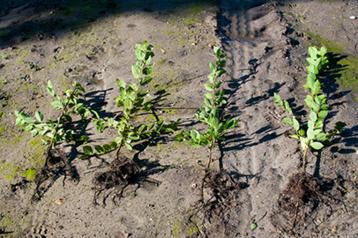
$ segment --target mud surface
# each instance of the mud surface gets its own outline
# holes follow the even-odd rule
[[[11,237],[266,237],[358,237],[357,219],[358,213],[357,186],[357,146],[358,136],[355,86],[342,77],[348,75],[351,81],[358,80],[353,68],[356,57],[357,20],[348,19],[350,15],[357,15],[358,4],[353,1],[247,1],[224,0],[216,2],[206,1],[102,1],[52,1],[42,4],[37,1],[10,1],[0,4],[0,99],[1,103],[0,126],[0,236]],[[165,88],[170,94],[163,106],[178,108],[171,111],[162,110],[161,115],[169,119],[181,118],[191,126],[196,108],[200,106],[202,98],[213,45],[221,45],[228,55],[227,75],[225,79],[225,92],[230,105],[224,113],[240,117],[239,127],[230,133],[215,156],[222,156],[223,171],[219,172],[215,167],[208,174],[201,165],[209,159],[206,148],[196,149],[168,138],[162,143],[147,146],[137,153],[127,152],[118,158],[113,153],[96,160],[85,161],[72,157],[72,146],[61,148],[70,155],[68,160],[52,164],[46,169],[44,154],[46,149],[40,142],[14,126],[14,110],[24,110],[31,113],[39,108],[47,116],[54,115],[45,89],[47,80],[51,80],[58,90],[67,88],[74,79],[86,86],[88,100],[99,108],[103,114],[117,112],[113,100],[117,96],[116,79],[131,80],[130,65],[134,63],[133,46],[145,39],[154,45],[155,89]],[[282,126],[279,113],[273,103],[273,94],[278,91],[282,97],[293,101],[295,109],[304,113],[303,107],[306,57],[307,46],[313,44],[327,44],[337,62],[331,66],[335,74],[327,74],[323,81],[331,111],[326,128],[331,129],[337,121],[344,121],[347,125],[341,135],[319,154],[310,154],[306,174],[300,173],[299,166],[302,162],[298,144],[287,136],[289,128]],[[31,199],[36,189],[36,182],[23,182],[24,168],[36,168],[42,174],[44,190],[39,201],[35,202]],[[85,129],[94,144],[104,143],[114,135],[111,131],[98,135],[91,124]],[[79,179],[71,180],[74,170]]]

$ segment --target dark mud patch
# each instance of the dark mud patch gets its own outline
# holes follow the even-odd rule
[[[140,162],[123,156],[116,158],[109,166],[108,171],[96,173],[93,181],[94,199],[93,201],[95,205],[101,205],[106,206],[106,202],[109,197],[115,205],[118,205],[121,199],[127,195],[131,194],[135,195],[136,191],[144,184],[150,184],[156,186],[160,186],[160,181],[154,179],[149,177],[149,175],[155,172],[163,171],[166,168],[161,166],[157,163],[151,163],[150,166],[144,166],[142,161]]]
[[[298,173],[291,176],[285,190],[280,195],[278,199],[277,204],[271,217],[271,221],[275,228],[285,234],[295,236],[303,235],[307,231],[313,234],[316,229],[318,229],[319,225],[336,211],[343,201],[343,194],[335,187],[337,187],[334,180],[322,178],[318,178],[306,173]]]
[[[226,171],[222,170],[223,171],[211,171],[206,173],[202,182],[202,193],[200,201],[194,206],[194,211],[189,218],[189,223],[194,224],[197,229],[196,237],[213,237],[214,234],[225,234],[225,236],[231,237],[237,229],[234,223],[238,220],[231,215],[238,216],[240,208],[239,194],[241,190],[247,188],[248,184],[239,180]]]

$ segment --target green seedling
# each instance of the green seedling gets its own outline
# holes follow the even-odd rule
[[[203,104],[196,115],[196,118],[207,127],[205,131],[199,131],[195,129],[188,131],[186,131],[178,135],[177,140],[185,140],[194,146],[208,146],[210,151],[208,167],[210,167],[212,150],[215,145],[224,139],[224,136],[227,131],[234,128],[238,124],[238,119],[232,118],[226,120],[223,116],[223,110],[227,103],[224,96],[224,91],[222,88],[223,83],[221,78],[225,73],[226,56],[222,49],[214,46],[214,54],[216,58],[215,62],[209,64],[211,73],[209,74],[207,83],[204,85],[207,92],[204,96],[204,100]]]
[[[257,223],[256,222],[252,222],[250,225],[250,229],[253,231],[257,229]]]
[[[43,112],[37,111],[33,117],[23,112],[15,111],[16,119],[16,125],[22,127],[24,131],[30,132],[33,137],[40,136],[44,144],[48,145],[48,156],[50,156],[50,152],[62,143],[74,141],[76,144],[80,143],[84,143],[89,139],[85,136],[78,135],[75,131],[74,124],[74,117],[80,117],[82,121],[92,117],[99,118],[97,112],[89,108],[83,103],[85,90],[79,83],[73,83],[73,89],[66,90],[63,96],[59,96],[55,91],[51,82],[49,80],[47,86],[47,91],[54,99],[51,104],[54,109],[59,112],[59,116],[54,119],[45,120]],[[29,177],[33,176],[28,174]]]
[[[15,111],[16,119],[16,125],[20,126],[26,131],[31,133],[33,137],[40,136],[43,138],[43,142],[51,147],[54,147],[63,142],[77,141],[78,139],[73,127],[71,126],[73,121],[73,116],[79,116],[83,119],[86,119],[92,116],[96,118],[99,118],[98,114],[83,103],[83,95],[85,91],[83,87],[78,83],[73,83],[73,89],[66,90],[64,96],[62,97],[56,94],[51,81],[48,81],[47,90],[48,92],[54,99],[51,104],[53,108],[59,112],[59,116],[55,119],[44,120],[44,114],[39,111],[36,112],[34,118],[23,112]],[[87,140],[82,135],[81,140]]]
[[[136,45],[135,50],[136,62],[132,67],[132,74],[137,83],[132,83],[128,84],[122,80],[117,80],[117,84],[119,92],[119,96],[115,100],[115,105],[121,109],[120,117],[114,118],[107,118],[94,120],[98,131],[102,132],[107,128],[114,128],[118,135],[109,143],[102,145],[97,145],[93,147],[87,146],[83,147],[85,157],[105,154],[117,149],[117,155],[122,147],[124,146],[131,151],[135,142],[152,138],[164,134],[173,133],[176,129],[178,123],[166,123],[155,114],[155,98],[152,98],[147,88],[148,84],[153,80],[153,69],[152,58],[154,57],[153,46],[146,42]],[[148,123],[136,123],[136,118],[143,114],[143,112],[154,116],[156,122]]]
[[[319,79],[320,74],[326,69],[328,64],[327,49],[323,47],[319,49],[315,47],[309,47],[308,51],[309,55],[307,59],[308,64],[307,71],[307,78],[306,83],[304,86],[309,92],[304,101],[309,110],[309,116],[307,122],[303,123],[295,116],[289,103],[287,100],[283,100],[279,94],[274,93],[274,100],[275,104],[285,111],[286,115],[282,120],[283,123],[292,127],[295,133],[288,136],[299,141],[303,154],[304,168],[305,168],[307,153],[309,149],[320,151],[331,139],[334,136],[343,128],[345,124],[341,122],[337,123],[335,128],[329,132],[325,132],[325,121],[329,111],[326,95],[322,91],[321,83]]]

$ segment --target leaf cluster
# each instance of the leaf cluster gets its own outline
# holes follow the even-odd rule
[[[149,91],[147,88],[148,84],[153,80],[153,65],[152,60],[154,56],[153,50],[153,46],[146,42],[136,45],[135,50],[136,61],[132,68],[132,72],[133,78],[138,82],[128,84],[123,80],[117,80],[117,86],[119,91],[119,95],[115,100],[115,105],[121,109],[121,115],[117,118],[103,118],[95,120],[95,124],[98,131],[102,132],[107,128],[113,128],[116,130],[117,134],[113,141],[107,144],[94,146],[94,150],[91,146],[84,146],[84,154],[88,156],[105,154],[123,146],[130,150],[133,150],[133,143],[146,139],[152,138],[159,135],[171,133],[175,131],[178,123],[166,123],[155,114],[156,122],[136,124],[135,119],[140,113],[144,112],[154,114],[154,100],[150,95]]]
[[[289,136],[299,141],[300,141],[301,147],[305,153],[310,148],[316,150],[321,150],[328,141],[343,128],[343,123],[337,123],[336,128],[329,132],[325,132],[324,128],[325,124],[325,120],[329,112],[326,95],[322,93],[321,83],[319,79],[319,76],[328,64],[327,49],[323,47],[319,49],[315,47],[308,47],[309,56],[307,60],[309,64],[307,68],[307,78],[305,86],[304,86],[309,92],[305,99],[305,103],[309,110],[309,116],[306,124],[300,122],[293,113],[290,105],[287,100],[283,100],[278,94],[274,93],[274,102],[288,114],[282,120],[283,123],[290,126],[294,129],[295,133]]]
[[[90,117],[99,118],[98,113],[85,105],[84,103],[84,97],[85,89],[78,83],[74,83],[73,88],[65,91],[63,96],[59,96],[55,91],[51,82],[50,80],[47,85],[47,91],[54,99],[51,103],[52,107],[59,112],[59,116],[54,119],[45,120],[43,112],[37,111],[33,117],[26,113],[15,111],[16,119],[16,124],[24,129],[24,131],[31,132],[32,136],[42,136],[44,144],[50,144],[50,147],[54,147],[62,142],[71,142],[69,141],[83,142],[87,141],[87,137],[78,135],[75,133],[75,129],[73,125],[74,117],[80,116],[82,120],[88,119]]]
[[[205,85],[206,92],[204,96],[204,100],[203,104],[196,115],[196,117],[199,121],[207,126],[206,131],[200,132],[194,128],[193,130],[184,132],[178,136],[178,140],[187,140],[191,144],[195,146],[204,146],[208,145],[213,146],[217,142],[222,140],[225,133],[230,129],[234,128],[237,124],[238,120],[233,118],[225,119],[222,112],[227,103],[224,95],[224,91],[222,88],[223,83],[221,76],[226,72],[224,68],[226,63],[226,56],[223,50],[218,47],[214,47],[214,54],[216,58],[216,62],[208,64],[211,72],[208,77],[208,80]]]

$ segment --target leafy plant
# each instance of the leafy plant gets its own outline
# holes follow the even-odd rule
[[[328,66],[327,49],[324,47],[319,48],[313,47],[309,47],[308,51],[309,55],[307,59],[308,64],[307,71],[307,78],[306,83],[304,86],[309,92],[304,101],[309,110],[309,116],[307,122],[305,123],[300,122],[294,114],[288,101],[282,99],[280,95],[274,93],[274,102],[288,114],[282,120],[283,123],[290,126],[294,129],[295,133],[290,135],[290,137],[299,141],[303,152],[304,166],[305,168],[306,159],[308,150],[310,149],[319,151],[324,147],[327,142],[343,128],[345,124],[341,122],[337,123],[335,129],[325,133],[325,121],[329,111],[326,95],[322,91],[321,83],[319,77],[322,72]]]
[[[173,133],[176,129],[178,123],[166,123],[155,114],[155,98],[152,98],[147,88],[149,83],[153,80],[153,69],[152,58],[154,57],[153,46],[146,42],[141,43],[143,44],[137,44],[135,48],[136,63],[132,67],[132,74],[137,83],[132,83],[128,84],[122,80],[117,80],[117,84],[119,91],[119,95],[115,100],[115,105],[121,109],[121,115],[117,118],[112,118],[96,119],[95,122],[97,130],[102,132],[107,128],[115,128],[117,135],[112,142],[102,145],[96,145],[93,149],[90,145],[83,148],[85,157],[104,154],[117,149],[117,155],[123,146],[130,150],[134,149],[132,144],[141,140],[153,138],[162,134]],[[141,112],[146,112],[154,115],[155,122],[149,123],[139,123],[135,120]]]
[[[47,87],[47,91],[54,99],[51,103],[52,107],[59,112],[59,116],[54,119],[45,120],[43,112],[37,111],[33,117],[23,112],[15,111],[16,119],[16,125],[21,127],[26,131],[31,133],[33,137],[41,136],[44,144],[48,145],[48,149],[51,150],[63,142],[75,141],[77,143],[83,143],[89,139],[85,136],[76,134],[73,124],[73,116],[80,116],[82,120],[91,117],[99,118],[98,113],[85,105],[83,95],[85,92],[84,88],[78,83],[73,83],[73,89],[67,89],[62,97],[57,94],[54,89],[51,81],[48,81]]]
[[[205,131],[199,131],[195,129],[188,131],[186,131],[178,135],[178,140],[185,140],[194,146],[209,146],[210,151],[210,155],[208,167],[210,167],[212,150],[217,143],[223,140],[226,132],[236,126],[239,120],[234,118],[225,119],[223,115],[223,110],[227,103],[224,96],[224,91],[222,88],[223,83],[220,77],[226,72],[224,68],[226,63],[226,56],[222,49],[218,47],[214,47],[214,54],[216,58],[215,62],[209,64],[211,73],[209,74],[207,83],[204,85],[207,92],[204,96],[204,100],[203,104],[196,115],[196,118],[207,127]]]

